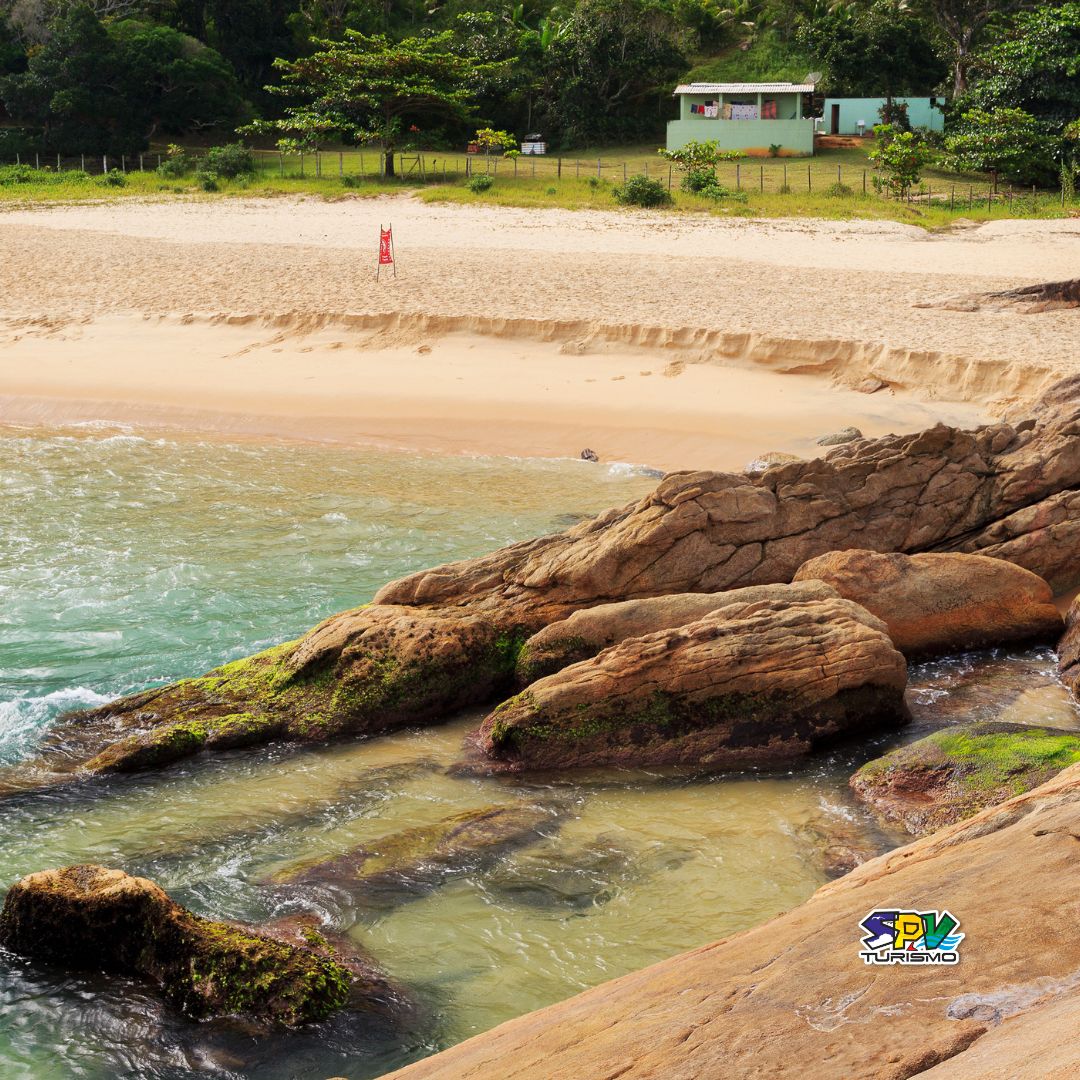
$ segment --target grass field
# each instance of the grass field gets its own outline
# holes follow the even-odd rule
[[[521,207],[618,208],[613,191],[628,177],[644,174],[660,181],[672,194],[674,211],[740,217],[801,217],[898,220],[936,229],[961,216],[976,220],[1022,216],[1052,217],[1076,212],[1076,207],[1062,207],[1060,194],[1000,191],[993,197],[988,177],[951,175],[929,168],[913,200],[901,202],[878,195],[872,186],[873,171],[863,146],[825,150],[812,158],[752,158],[720,164],[718,181],[736,194],[731,199],[711,200],[679,191],[680,176],[649,146],[586,149],[576,153],[543,157],[494,158],[430,151],[400,155],[397,178],[380,177],[380,157],[375,151],[329,151],[303,157],[259,151],[256,176],[235,181],[219,181],[218,191],[205,192],[196,177],[166,178],[156,173],[156,152],[140,159],[87,160],[87,173],[79,171],[80,162],[62,161],[63,168],[8,170],[0,166],[0,204],[31,204],[181,195],[209,199],[239,195],[264,196],[307,194],[332,199],[411,191],[425,201],[492,204]],[[475,193],[467,187],[468,174],[488,173],[494,182],[487,191]]]

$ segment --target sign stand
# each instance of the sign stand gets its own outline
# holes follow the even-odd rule
[[[384,266],[389,266],[393,268],[393,276],[396,280],[396,264],[392,225],[388,225],[385,229],[380,226],[379,248],[376,279],[380,280],[381,271]]]

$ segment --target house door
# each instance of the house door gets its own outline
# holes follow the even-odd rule
[[[831,107],[831,119],[830,130],[831,134],[835,135],[839,134],[840,122],[840,105],[834,103]]]

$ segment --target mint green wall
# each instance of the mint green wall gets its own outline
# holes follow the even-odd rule
[[[722,150],[756,150],[767,151],[770,144],[780,144],[784,153],[800,155],[812,155],[814,147],[813,121],[808,119],[746,120],[736,121],[690,116],[687,106],[687,118],[670,121],[667,126],[667,149],[677,149],[692,141],[715,140]],[[703,96],[702,101],[716,99],[714,94],[711,99]]]
[[[880,122],[879,111],[886,99],[882,97],[874,98],[826,98],[824,104],[824,133],[832,133],[832,106],[838,103],[840,107],[840,122],[838,134],[850,135],[858,133],[857,125],[859,120],[865,121],[867,134],[871,133],[874,125]],[[931,107],[929,97],[897,97],[893,101],[907,103],[909,119],[913,127],[924,127],[938,132],[944,129],[944,116],[940,109]]]

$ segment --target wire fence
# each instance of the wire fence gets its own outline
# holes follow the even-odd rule
[[[495,156],[434,151],[407,151],[394,154],[392,175],[382,151],[357,149],[294,154],[265,150],[255,150],[257,176],[291,180],[336,180],[350,186],[365,182],[399,182],[410,186],[461,182],[482,173],[503,180],[548,182],[587,181],[593,184],[619,184],[638,174],[659,181],[671,192],[680,186],[680,171],[656,156],[592,157],[561,155]],[[829,160],[828,153],[812,158],[749,158],[717,165],[717,181],[729,190],[759,196],[796,194],[877,195],[872,167]],[[910,203],[924,203],[954,211],[1003,208],[1014,214],[1035,213],[1055,203],[1066,206],[1067,192],[998,186],[984,178],[962,179],[930,174],[902,197]],[[0,164],[22,164],[55,171],[78,170],[94,176],[111,172],[155,172],[168,158],[167,152],[155,150],[131,155],[15,155]],[[206,151],[187,149],[187,157],[196,162]]]

